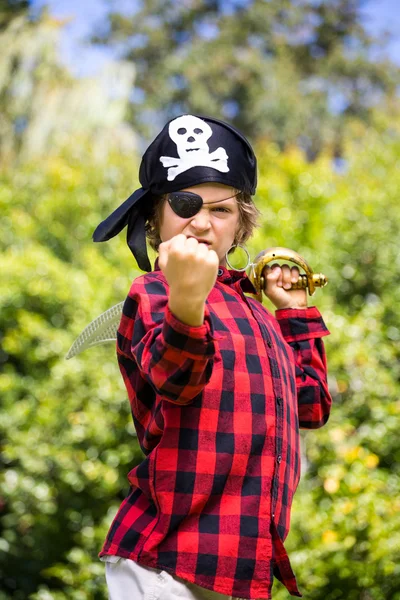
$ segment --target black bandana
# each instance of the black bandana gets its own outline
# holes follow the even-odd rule
[[[139,174],[139,180],[142,187],[138,189],[106,219],[98,225],[93,235],[94,242],[106,241],[116,235],[127,225],[127,243],[137,261],[139,268],[145,271],[151,271],[151,267],[147,254],[145,232],[145,223],[151,214],[153,206],[153,197],[209,182],[220,183],[254,196],[257,182],[256,159],[251,146],[244,136],[232,126],[213,118],[190,115],[183,115],[170,121],[147,149],[142,158]]]

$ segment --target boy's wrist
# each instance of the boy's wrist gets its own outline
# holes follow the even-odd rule
[[[187,325],[194,327],[203,325],[204,321],[205,301],[202,299],[194,299],[178,293],[170,293],[168,305],[171,312],[178,320]]]

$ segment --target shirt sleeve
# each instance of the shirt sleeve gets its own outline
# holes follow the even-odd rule
[[[322,427],[328,421],[332,401],[327,382],[327,368],[325,351],[322,337],[330,334],[319,311],[315,306],[304,309],[281,309],[276,311],[276,316],[283,336],[293,349],[296,365],[296,380],[298,403],[299,424],[302,429],[314,429]]]
[[[168,305],[168,286],[159,276],[152,274],[140,277],[134,281],[123,308],[123,313],[117,336],[117,353],[125,359],[133,360],[142,376],[151,385],[155,392],[167,400],[177,404],[186,404],[193,400],[203,389],[211,377],[215,348],[211,320],[206,307],[204,325],[193,327],[182,323],[170,311]]]

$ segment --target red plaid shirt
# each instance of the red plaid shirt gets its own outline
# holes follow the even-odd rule
[[[329,333],[317,308],[277,310],[275,318],[257,301],[244,295],[255,291],[245,275],[220,268],[218,279],[207,300],[204,324],[198,327],[188,326],[177,320],[168,308],[168,286],[162,272],[157,268],[154,272],[141,276],[134,281],[125,303],[117,341],[118,362],[127,388],[138,438],[146,458],[127,475],[131,487],[112,524],[100,555],[117,555],[150,567],[166,570],[190,582],[229,596],[254,599],[271,597],[273,574],[281,580],[292,595],[300,596],[283,542],[288,534],[292,499],[300,477],[299,426],[310,429],[321,427],[328,419],[331,402],[326,380],[326,364],[322,337]]]

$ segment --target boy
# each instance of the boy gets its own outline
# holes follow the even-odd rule
[[[321,338],[328,332],[316,307],[307,308],[306,291],[290,289],[298,277],[298,268],[273,266],[265,268],[265,292],[277,308],[276,318],[244,292],[255,293],[245,274],[226,269],[226,259],[233,246],[246,242],[255,224],[257,212],[251,200],[256,188],[256,159],[248,141],[235,128],[215,119],[184,114],[168,123],[143,155],[140,171],[141,187],[95,230],[94,241],[107,240],[128,225],[128,243],[142,270],[152,270],[146,252],[145,233],[160,254],[153,271],[134,280],[124,307],[117,342],[118,363],[128,391],[138,438],[146,458],[128,474],[131,487],[112,524],[100,556],[106,563],[106,576],[111,600],[146,598],[222,599],[227,598],[271,598],[273,574],[282,581],[293,596],[300,596],[283,543],[289,529],[291,503],[300,475],[299,427],[318,428],[328,420],[331,402],[327,386],[325,355]]]

